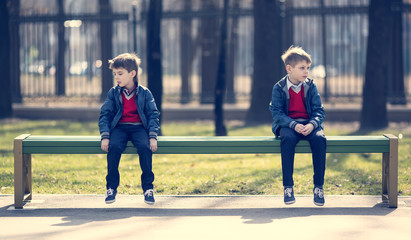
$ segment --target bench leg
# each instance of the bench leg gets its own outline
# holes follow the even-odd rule
[[[388,170],[389,163],[388,165],[389,159],[389,153],[383,153],[382,156],[382,201],[384,202],[388,202],[388,178],[389,174]]]
[[[31,199],[31,158],[31,154],[23,154],[23,150],[22,141],[30,135],[24,134],[14,139],[14,198],[15,202],[14,205],[15,209],[22,209],[23,205],[24,197],[26,192],[30,192],[29,198]],[[28,186],[27,182],[30,183]],[[27,178],[30,177],[30,180]]]
[[[389,207],[393,208],[397,208],[398,204],[398,139],[395,135],[387,134],[383,135],[390,139],[390,149],[389,153],[386,153],[386,159],[384,159],[387,166],[385,172],[388,173],[388,183],[386,184],[388,188],[387,190]]]
[[[25,165],[25,177],[26,175],[25,182],[25,194],[29,194],[28,195],[25,200],[32,200],[32,165],[31,154],[25,154],[24,153],[23,158]]]

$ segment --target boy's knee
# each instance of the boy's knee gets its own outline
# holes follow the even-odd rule
[[[117,152],[122,153],[125,149],[125,147],[124,147],[119,144],[114,143],[110,143],[109,150],[109,152]]]
[[[134,146],[137,148],[138,153],[143,152],[151,152],[151,150],[149,144],[138,144]]]
[[[323,131],[324,130],[320,130],[316,132],[315,133],[311,138],[311,141],[317,144],[326,144],[326,137]]]
[[[296,136],[289,134],[285,134],[287,135],[280,136],[281,142],[284,144],[296,144],[298,142],[298,138]]]

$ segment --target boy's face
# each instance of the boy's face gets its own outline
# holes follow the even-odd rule
[[[290,65],[287,65],[286,68],[288,75],[289,73],[289,78],[292,83],[294,84],[298,84],[301,82],[306,81],[304,80],[308,77],[310,66],[311,64],[306,61],[299,61],[294,67]]]
[[[134,86],[134,80],[133,80],[136,75],[136,71],[134,70],[133,70],[130,72],[129,72],[124,68],[115,68],[111,71],[113,71],[114,78],[117,83],[120,87],[124,87],[131,91]]]

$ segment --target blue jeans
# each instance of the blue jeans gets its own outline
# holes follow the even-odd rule
[[[281,149],[282,170],[283,176],[283,186],[293,186],[294,184],[293,178],[294,162],[295,148],[298,142],[302,139],[308,140],[312,151],[312,157],[314,173],[313,179],[316,186],[323,186],[324,182],[324,178],[326,165],[326,138],[321,128],[317,128],[312,131],[309,135],[305,136],[296,132],[296,131],[287,127],[283,127],[280,129]]]
[[[115,189],[119,186],[120,178],[119,170],[118,169],[121,156],[124,151],[129,140],[131,140],[133,144],[137,149],[140,165],[142,171],[141,180],[143,191],[153,188],[154,174],[152,171],[152,152],[150,148],[149,137],[147,130],[145,129],[143,125],[136,125],[119,124],[111,131],[110,136],[109,150],[107,156],[107,166],[108,172],[106,178],[107,186],[106,184],[107,189],[110,188]]]

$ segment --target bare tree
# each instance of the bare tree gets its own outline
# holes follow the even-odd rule
[[[148,87],[151,91],[154,97],[159,111],[161,112],[162,106],[163,83],[162,82],[162,62],[161,39],[161,29],[162,7],[162,0],[150,0],[147,21],[147,71]],[[160,122],[161,120],[161,114],[160,116]]]
[[[388,125],[387,110],[386,101],[387,103],[387,81],[389,80],[388,71],[390,48],[391,21],[390,16],[390,0],[371,0],[369,7],[369,30],[367,48],[366,66],[365,75],[365,80],[363,88],[363,99],[362,106],[360,130],[367,130],[384,128]]]
[[[58,49],[56,58],[57,58],[55,81],[55,91],[56,95],[63,96],[64,96],[66,91],[65,86],[65,52],[66,48],[65,31],[64,23],[65,22],[61,21],[57,23],[58,35]],[[57,1],[58,7],[58,13],[61,19],[65,18],[64,17],[64,2],[63,0],[59,0]]]
[[[21,87],[20,78],[21,71],[20,70],[20,27],[18,21],[10,21],[10,30],[9,28],[10,39],[12,40],[10,48],[10,55],[12,56],[10,60],[10,70],[11,84],[12,98],[12,102],[17,103],[22,103]],[[9,15],[10,18],[16,18],[19,16],[20,4],[20,0],[14,0],[12,1],[8,1],[8,5]]]
[[[12,99],[11,90],[10,67],[10,53],[9,49],[10,45],[9,20],[9,16],[7,6],[7,1],[0,1],[0,32],[3,34],[0,34],[0,71],[2,75],[0,78],[0,84],[2,88],[2,92],[0,95],[0,118],[12,117]]]
[[[389,73],[390,78],[389,85],[389,93],[388,100],[391,104],[406,105],[406,98],[404,82],[403,48],[403,25],[402,12],[401,8],[403,0],[393,0],[390,2],[397,4],[395,8],[391,7],[392,27],[390,28],[392,32],[390,35],[392,39],[391,42],[392,49],[390,52],[391,57]]]
[[[111,71],[109,68],[109,64],[108,62],[112,57],[112,45],[113,25],[111,19],[100,19],[100,37],[101,43],[102,75],[102,86],[101,101],[104,101],[108,92],[113,86],[113,79]],[[102,18],[107,15],[111,13],[111,6],[109,0],[99,0],[99,5],[100,15]]]
[[[268,105],[271,98],[271,90],[273,85],[282,77],[281,72],[282,67],[280,55],[281,55],[281,48],[280,15],[279,2],[276,0],[254,0],[254,68],[251,95],[251,103],[246,118],[247,123],[267,122],[272,121],[271,115],[268,109]]]
[[[200,103],[213,103],[213,99],[216,81],[217,68],[218,54],[218,44],[216,44],[216,40],[219,39],[219,19],[214,17],[205,16],[201,18],[201,86],[201,92]],[[207,1],[201,1],[202,9],[208,13],[212,13],[218,10],[218,0],[209,0]]]
[[[227,38],[227,31],[228,5],[228,0],[224,0],[223,15],[223,20],[221,26],[221,33],[220,48],[218,66],[217,75],[217,79],[215,91],[215,136],[227,136],[227,131],[224,122],[224,112],[223,107],[224,99],[226,88],[226,81],[227,75],[226,60]]]
[[[181,77],[182,83],[180,101],[182,103],[187,103],[191,101],[191,71],[192,61],[191,57],[193,49],[192,46],[192,38],[191,34],[192,28],[192,21],[191,16],[188,16],[192,9],[192,0],[184,0],[184,13],[188,15],[183,17],[180,21],[180,52],[181,56],[180,66]]]

